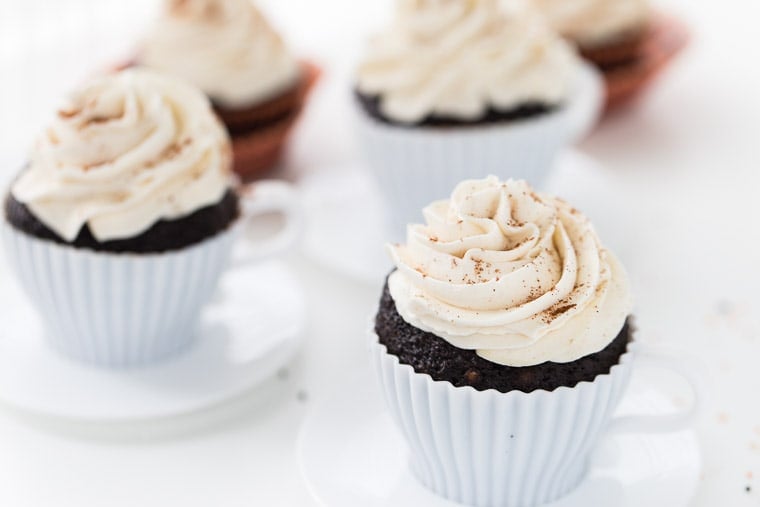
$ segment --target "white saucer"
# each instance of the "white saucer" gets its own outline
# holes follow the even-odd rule
[[[181,415],[214,405],[239,395],[271,376],[293,356],[298,347],[305,322],[305,304],[301,288],[287,268],[281,262],[268,262],[249,267],[236,268],[223,277],[218,293],[203,315],[198,338],[193,348],[177,358],[145,368],[130,370],[104,370],[77,363],[58,355],[43,342],[40,322],[0,258],[0,307],[4,313],[0,330],[0,401],[34,414],[91,422],[120,422],[146,420]]]
[[[384,244],[392,240],[386,216],[385,203],[369,171],[357,164],[317,168],[299,182],[309,226],[302,242],[303,251],[310,258],[324,267],[355,280],[375,285],[381,282],[393,267],[384,250]],[[561,196],[585,213],[592,220],[608,247],[619,253],[624,247],[627,216],[619,211],[627,208],[615,199],[614,185],[603,168],[588,156],[576,151],[568,151],[560,157],[546,185],[546,191]]]
[[[410,507],[415,506],[446,507],[459,505],[436,496],[414,479],[408,466],[408,453],[405,443],[384,408],[378,389],[374,386],[364,388],[346,385],[348,391],[315,409],[302,428],[298,443],[299,465],[311,493],[320,504],[331,507],[378,506]],[[577,490],[550,507],[578,507],[601,506],[630,507],[685,507],[691,499],[698,483],[701,462],[696,436],[692,430],[669,434],[612,436],[605,439],[595,453],[590,474]],[[671,404],[654,390],[632,386],[621,407],[621,412],[658,413],[670,410]]]

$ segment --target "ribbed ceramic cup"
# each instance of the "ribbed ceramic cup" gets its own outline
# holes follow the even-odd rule
[[[280,211],[288,215],[287,225],[274,236],[258,245],[249,246],[243,256],[246,261],[274,254],[292,244],[299,234],[301,221],[292,188],[281,182],[260,182],[241,198],[242,216],[231,228],[188,248],[156,254],[111,253],[76,248],[37,238],[20,231],[3,220],[2,233],[6,256],[21,285],[40,315],[48,344],[68,357],[103,367],[123,367],[144,365],[176,355],[192,344],[202,308],[213,295],[221,274],[229,263],[233,246],[246,220],[265,212]]]
[[[697,401],[685,413],[658,417],[634,416],[613,420],[612,416],[628,385],[634,360],[648,358],[662,366],[661,362],[642,352],[639,344],[633,343],[608,374],[597,376],[593,382],[582,382],[572,388],[561,387],[551,392],[540,390],[529,393],[517,391],[502,393],[495,390],[478,391],[471,387],[456,387],[447,382],[433,380],[429,375],[415,373],[411,366],[403,364],[382,345],[374,332],[370,332],[371,356],[391,415],[410,446],[412,471],[420,482],[437,494],[450,500],[479,507],[532,507],[555,501],[575,489],[586,476],[590,453],[603,433],[617,427],[621,430],[668,431],[684,427],[690,423],[697,411]]]
[[[424,206],[436,200],[445,198],[460,181],[495,175],[504,180],[511,178],[528,180],[532,185],[540,187],[549,173],[558,154],[584,136],[598,120],[603,102],[603,83],[598,71],[586,64],[580,64],[571,93],[566,103],[556,111],[535,117],[485,126],[439,127],[400,127],[386,124],[370,117],[362,111],[357,114],[358,131],[367,163],[385,197],[390,212],[395,235],[400,236],[408,223],[417,223]]]

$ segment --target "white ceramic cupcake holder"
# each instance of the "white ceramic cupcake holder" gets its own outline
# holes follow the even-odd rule
[[[378,121],[361,112],[357,116],[358,130],[368,164],[386,199],[392,214],[394,233],[400,234],[408,223],[417,223],[421,217],[420,210],[435,200],[445,198],[461,180],[481,178],[492,174],[504,179],[523,179],[540,186],[549,172],[558,154],[584,136],[596,122],[601,110],[603,99],[603,86],[597,71],[584,63],[579,69],[577,79],[569,101],[558,111],[538,117],[515,121],[501,125],[454,128],[408,128],[391,126]]]
[[[688,379],[697,394],[697,377],[674,363],[645,350],[635,342],[608,374],[597,376],[593,382],[582,382],[573,388],[561,387],[552,392],[545,391],[500,393],[494,390],[478,391],[470,387],[458,388],[447,382],[435,381],[428,375],[415,373],[411,366],[402,364],[379,343],[375,333],[370,331],[370,350],[387,406],[410,447],[412,471],[421,483],[440,496],[463,504],[484,507],[525,507],[541,505],[563,497],[579,485],[587,473],[589,454],[603,433],[611,431],[670,431],[686,427],[696,414],[697,400],[683,413],[658,416],[629,416],[611,419],[627,387],[634,361],[671,369]]]
[[[8,260],[20,283],[39,313],[44,325],[46,338],[51,346],[69,357],[103,367],[120,367],[145,365],[177,354],[193,342],[202,307],[213,297],[220,276],[229,263],[234,244],[247,219],[266,212],[281,211],[288,216],[285,227],[274,236],[258,245],[248,246],[240,256],[239,262],[253,261],[275,254],[293,243],[300,233],[302,221],[292,189],[283,182],[260,182],[253,186],[250,195],[241,196],[241,218],[230,228],[198,244],[181,250],[156,254],[109,253],[75,248],[32,237],[3,222],[2,234]]]

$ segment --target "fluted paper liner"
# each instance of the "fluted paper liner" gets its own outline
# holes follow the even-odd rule
[[[654,17],[645,41],[638,55],[635,65],[623,66],[604,74],[606,90],[606,100],[605,111],[608,112],[626,104],[646,90],[649,86],[687,46],[690,36],[688,27],[677,18],[663,14],[658,14]]]

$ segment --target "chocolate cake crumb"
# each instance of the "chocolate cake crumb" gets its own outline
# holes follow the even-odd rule
[[[481,380],[481,375],[478,370],[474,368],[470,368],[465,372],[464,377],[465,382],[469,385],[474,386],[478,384]]]

